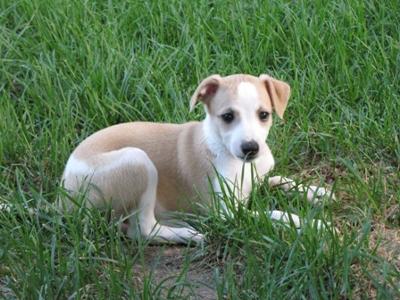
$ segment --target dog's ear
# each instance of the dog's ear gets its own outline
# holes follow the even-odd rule
[[[203,80],[197,88],[192,97],[191,96],[190,107],[190,111],[192,111],[199,100],[200,101],[201,101],[207,105],[210,103],[209,102],[216,93],[218,89],[220,84],[221,76],[216,74],[210,76]]]
[[[286,83],[282,81],[273,78],[268,75],[263,74],[258,77],[262,81],[266,88],[272,102],[273,108],[277,115],[282,119],[287,106],[291,91],[290,86]]]

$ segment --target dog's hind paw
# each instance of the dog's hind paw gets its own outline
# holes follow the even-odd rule
[[[190,227],[179,227],[159,226],[158,229],[154,230],[152,237],[152,241],[159,243],[161,240],[161,243],[179,244],[192,245],[200,244],[204,242],[205,236],[194,229]]]
[[[198,234],[193,235],[188,242],[191,243],[197,244],[201,244],[204,243],[205,239],[205,235],[200,233],[196,233]]]

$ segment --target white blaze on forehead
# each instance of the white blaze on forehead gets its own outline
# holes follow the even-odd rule
[[[254,105],[258,103],[259,95],[256,87],[253,83],[244,81],[246,82],[242,82],[238,85],[237,92],[238,96],[238,100],[242,103],[242,101],[245,105],[249,105],[253,104]]]

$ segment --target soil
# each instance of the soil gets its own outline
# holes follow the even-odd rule
[[[151,281],[154,286],[161,286],[160,296],[165,296],[175,285],[176,293],[186,299],[217,299],[217,295],[215,283],[215,275],[214,268],[208,265],[203,259],[198,257],[198,249],[193,248],[189,248],[185,246],[172,246],[150,246],[145,249],[145,255],[144,259],[134,265],[135,280],[138,285],[143,287],[143,278],[147,275],[151,274]]]

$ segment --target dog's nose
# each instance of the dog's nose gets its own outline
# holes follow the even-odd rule
[[[259,146],[258,143],[253,140],[252,141],[244,142],[241,145],[241,149],[244,155],[248,157],[253,157],[257,154],[259,150]]]

